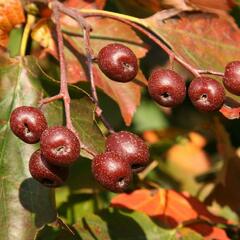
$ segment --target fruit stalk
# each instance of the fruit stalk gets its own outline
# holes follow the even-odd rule
[[[91,87],[91,93],[93,100],[96,105],[97,109],[96,108],[96,113],[110,133],[113,133],[114,131],[111,125],[104,116],[103,113],[103,112],[99,104],[98,95],[97,97],[97,92],[94,79],[93,66],[94,53],[92,47],[91,49],[90,40],[90,29],[83,28],[83,38],[85,47],[87,62],[88,72],[88,76]]]
[[[66,62],[64,54],[64,50],[63,37],[61,31],[60,17],[60,13],[58,5],[54,5],[53,10],[53,16],[54,20],[55,20],[58,43],[58,49],[60,65],[60,73],[61,71],[60,78],[60,96],[61,94],[64,102],[65,112],[66,121],[66,125],[69,129],[74,130],[74,128],[71,121],[70,106],[71,99],[69,95],[67,81]]]

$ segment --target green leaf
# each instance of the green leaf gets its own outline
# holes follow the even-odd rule
[[[59,84],[48,77],[41,70],[35,58],[31,57],[8,59],[0,59],[0,89],[1,93],[0,98],[0,193],[0,222],[1,226],[0,233],[0,239],[16,239],[21,240],[32,239],[40,227],[47,223],[53,222],[56,218],[55,201],[53,191],[43,186],[31,178],[28,169],[28,161],[31,155],[39,146],[38,144],[34,145],[29,145],[19,140],[11,131],[9,127],[9,120],[12,110],[19,106],[25,105],[36,106],[44,94],[47,97],[59,91]],[[104,150],[104,138],[97,126],[94,120],[94,105],[87,94],[80,89],[74,87],[70,87],[73,99],[71,103],[71,110],[73,122],[75,127],[78,132],[82,142],[89,151],[97,153]],[[43,109],[48,121],[49,125],[64,124],[64,120],[63,105],[61,101],[57,101],[48,105]],[[86,152],[82,151],[81,154],[85,156],[90,157]]]
[[[91,214],[88,215],[83,218],[82,221],[74,225],[75,228],[83,240],[90,239],[120,240],[127,239],[137,239],[145,240],[143,239],[156,240],[167,240],[174,239],[175,234],[175,230],[170,230],[164,229],[160,227],[156,224],[146,215],[142,213],[136,212],[118,211],[120,210],[111,209],[109,210],[103,211],[97,215]],[[87,229],[91,233],[92,237],[85,237],[86,231]],[[84,234],[81,233],[84,232]]]
[[[95,106],[86,92],[76,86],[71,85],[73,86],[69,86],[69,91],[71,98],[71,106],[70,104],[72,122],[75,128],[79,135],[81,142],[87,150],[93,153],[99,153],[104,151],[105,147],[105,139],[103,135],[97,125],[95,121]],[[43,110],[50,126],[61,125],[65,125],[65,119],[63,105],[61,100],[50,103],[44,106]],[[41,69],[39,64],[36,62],[41,70],[42,74],[41,78],[42,82],[45,92],[46,97],[54,95],[58,93],[59,89],[59,82],[54,79],[50,77]],[[91,158],[93,157],[86,151],[82,150],[80,154],[84,157]]]
[[[28,67],[32,60],[31,58],[19,58],[11,60],[11,64],[1,64],[0,69],[0,132],[0,226],[0,238],[5,240],[12,239],[24,240],[33,238],[38,228],[42,226],[46,223],[54,221],[56,217],[56,213],[54,199],[54,192],[44,187],[30,177],[29,179],[28,160],[31,154],[36,150],[37,146],[33,145],[29,145],[20,141],[11,131],[9,127],[9,120],[10,114],[14,108],[23,105],[36,105],[40,98],[41,94],[41,86],[39,82],[39,76],[36,74],[34,75],[28,71]]]
[[[188,228],[183,228],[179,230],[178,233],[179,235],[180,233],[181,237],[180,239],[183,240],[203,240],[203,237],[199,234],[192,230]]]
[[[10,32],[9,39],[9,40],[7,48],[10,55],[12,57],[18,56],[20,52],[21,40],[22,40],[23,28],[15,28]]]
[[[148,130],[160,130],[168,127],[168,122],[164,114],[154,102],[145,100],[141,104],[138,108],[134,116],[133,122],[134,130],[140,132],[142,132]],[[151,119],[151,121],[148,120]]]

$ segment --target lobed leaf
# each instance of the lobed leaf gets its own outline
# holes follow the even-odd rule
[[[153,32],[154,32],[168,44],[177,55],[184,59],[184,60],[198,69],[205,69],[219,71],[223,72],[226,64],[232,61],[240,59],[240,29],[231,21],[208,14],[201,13],[197,14],[187,15],[178,19],[170,19],[163,22],[159,20],[159,16],[158,13],[145,20],[147,23]],[[240,97],[230,93],[225,89],[228,97],[240,103]],[[217,78],[221,83],[223,79]],[[228,113],[224,115],[228,117]]]

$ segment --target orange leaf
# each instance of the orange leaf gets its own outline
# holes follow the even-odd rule
[[[240,107],[230,107],[224,104],[220,110],[219,110],[226,118],[231,119],[239,119],[240,117]]]
[[[143,212],[152,217],[156,220],[158,220],[170,227],[175,228],[180,224],[186,222],[193,221],[188,226],[201,234],[207,238],[204,239],[219,239],[224,240],[229,239],[226,234],[223,230],[216,227],[213,227],[205,223],[194,223],[194,220],[198,219],[202,219],[210,222],[219,223],[223,224],[228,222],[224,218],[216,216],[208,211],[205,205],[199,201],[195,198],[190,196],[186,193],[180,193],[173,190],[164,190],[166,189],[152,190],[143,189],[141,190],[137,190],[129,194],[120,194],[112,199],[111,204],[113,207],[117,207],[126,208]]]
[[[206,144],[206,140],[203,136],[196,132],[191,132],[187,135],[189,135],[189,138],[192,143],[196,146],[200,148],[203,148]]]
[[[66,0],[64,4],[69,7],[77,8],[81,9],[79,8],[92,8],[103,9],[106,3],[106,0],[95,0],[91,1],[87,0]]]
[[[0,46],[5,47],[7,46],[8,40],[8,35],[11,30],[17,25],[23,23],[25,20],[24,11],[21,4],[20,0],[9,0],[7,1],[1,1],[0,4]]]
[[[210,166],[209,158],[208,157],[204,150],[200,148],[193,143],[188,141],[189,142],[180,143],[173,146],[169,149],[167,153],[167,158],[169,162],[173,165],[178,167],[191,175],[194,175],[201,174],[209,170]]]
[[[229,11],[235,5],[234,1],[230,0],[220,0],[216,1],[202,0],[190,0],[189,3],[193,6],[202,9],[214,10],[218,10]]]
[[[152,130],[147,130],[149,131],[144,131],[143,136],[144,140],[151,144],[153,144],[159,141],[160,140],[156,132]]]

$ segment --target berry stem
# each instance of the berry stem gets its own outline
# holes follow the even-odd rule
[[[224,73],[210,70],[198,70],[198,73],[201,74],[205,74],[218,76],[223,77],[224,75]]]
[[[66,7],[61,3],[57,1],[54,1],[49,3],[49,8],[52,9],[57,9],[62,13],[66,14],[66,15],[71,17],[72,18],[76,21],[77,21],[79,25],[80,25],[82,29],[88,29],[86,30],[91,31],[91,26],[84,18],[80,12],[73,8]]]
[[[110,133],[114,133],[114,130],[111,125],[104,116],[103,113],[102,109],[100,107],[95,84],[93,70],[93,65],[94,53],[91,47],[90,42],[90,33],[89,29],[83,29],[83,36],[85,47],[87,60],[87,64],[89,73],[89,79],[91,87],[91,91],[93,100],[96,105],[96,112],[97,116],[101,119],[103,123]]]
[[[83,30],[85,50],[86,50],[87,64],[90,84],[91,86],[91,90],[93,101],[96,105],[96,113],[110,133],[113,133],[114,131],[110,124],[107,120],[102,113],[102,109],[100,108],[95,83],[94,81],[93,68],[94,53],[91,47],[90,42],[90,33],[92,29],[91,25],[87,23],[87,22],[80,12],[73,8],[69,8],[64,6],[64,5],[57,1],[49,2],[49,7],[54,10],[61,12],[74,19],[80,26]],[[70,96],[68,99],[68,92],[66,87],[62,85],[63,83],[65,86],[66,72],[66,67],[65,60],[63,52],[63,39],[60,26],[59,15],[57,21],[56,19],[57,28],[59,52],[60,64],[61,69],[64,68],[62,72],[63,74],[63,81],[61,81],[61,91],[59,92],[63,94],[63,99],[67,99],[63,103],[70,101]],[[66,117],[67,123],[71,129],[71,123],[70,114],[69,104],[65,104]],[[61,62],[63,66],[61,68]]]
[[[43,108],[41,107],[45,104],[47,104],[60,99],[63,99],[63,95],[59,93],[60,94],[51,97],[45,98],[40,101],[39,108]]]
[[[60,14],[59,5],[54,3],[57,3],[53,1],[52,5],[53,13],[53,17],[55,21],[56,27],[58,47],[59,58],[60,64],[60,73],[61,71],[60,78],[60,94],[59,99],[61,95],[62,96],[64,103],[66,121],[66,125],[69,129],[74,131],[75,132],[72,124],[70,110],[70,105],[71,99],[69,95],[67,81],[66,62],[64,54],[64,48],[62,32],[61,33]]]

